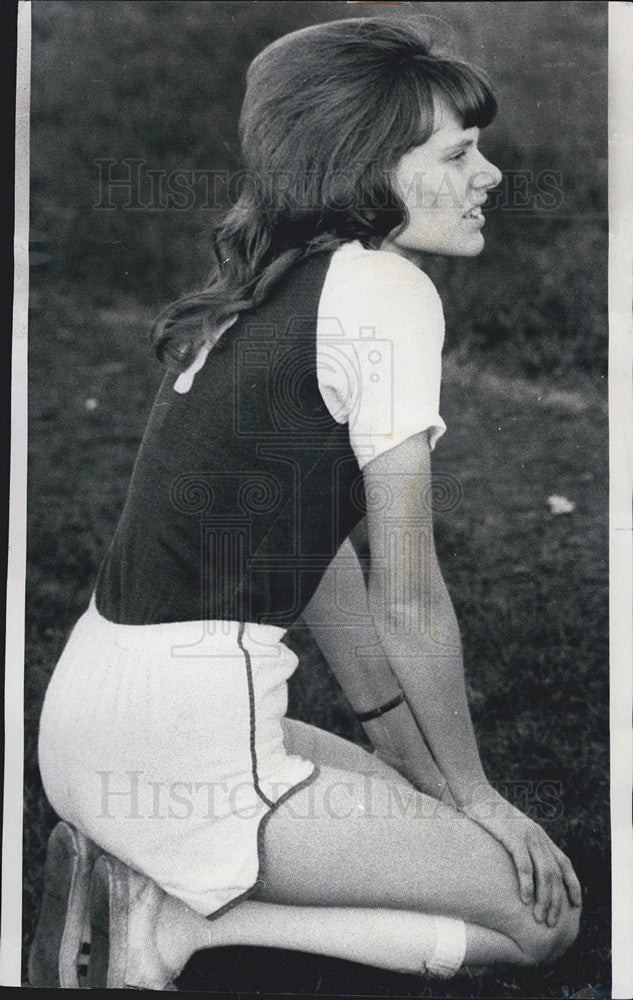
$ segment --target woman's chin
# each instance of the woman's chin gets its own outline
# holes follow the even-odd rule
[[[455,256],[474,257],[481,253],[485,246],[485,239],[480,232],[468,240],[462,241],[453,248],[448,255]]]
[[[463,252],[462,256],[478,256],[483,250],[485,246],[485,242],[482,237],[479,245]]]
[[[413,260],[419,259],[425,255],[431,255],[463,257],[476,257],[484,250],[485,242],[483,235],[479,231],[466,239],[429,241],[421,240],[393,240],[385,239],[381,245],[381,249],[388,250]]]

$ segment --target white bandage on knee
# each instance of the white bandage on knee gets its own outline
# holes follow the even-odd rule
[[[426,965],[425,971],[430,974],[443,979],[448,979],[455,975],[463,963],[466,951],[466,927],[463,920],[440,916],[434,917],[436,932],[436,942],[435,947]]]

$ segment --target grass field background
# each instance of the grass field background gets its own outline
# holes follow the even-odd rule
[[[608,785],[606,281],[606,3],[426,3],[401,5],[273,4],[215,3],[88,3],[35,3],[32,133],[33,259],[29,337],[30,364],[29,508],[27,593],[24,944],[28,948],[36,916],[46,840],[55,818],[42,793],[36,762],[37,721],[45,687],[70,627],[87,604],[98,567],[113,532],[160,371],[146,343],[149,324],[158,306],[204,274],[204,239],[213,211],[97,211],[95,157],[143,157],[156,169],[200,164],[235,169],[234,123],[243,66],[266,41],[304,23],[358,13],[429,14],[491,72],[498,85],[503,113],[486,138],[485,151],[507,171],[559,170],[564,201],[548,213],[499,206],[487,214],[487,249],[478,261],[427,261],[445,304],[448,334],[441,410],[449,429],[434,453],[434,474],[455,476],[463,493],[459,506],[437,517],[437,549],[460,623],[473,713],[487,775],[504,793],[532,812],[571,858],[585,889],[582,935],[569,954],[547,972],[500,971],[498,975],[431,988],[421,980],[306,955],[237,948],[197,955],[182,976],[181,987],[225,992],[403,996],[568,997],[586,985],[609,988],[610,936]],[[291,683],[291,714],[362,742],[362,734],[306,631],[298,624],[289,637],[301,659]],[[562,494],[576,505],[570,514],[553,515],[546,501],[551,494]]]

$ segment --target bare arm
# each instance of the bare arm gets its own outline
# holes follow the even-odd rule
[[[522,899],[531,906],[536,896],[535,919],[557,923],[564,884],[571,903],[580,904],[580,888],[570,862],[539,826],[504,799],[485,779],[467,702],[460,637],[452,603],[445,586],[435,552],[431,509],[427,499],[431,496],[430,451],[426,434],[421,432],[373,459],[364,468],[367,499],[367,519],[371,558],[369,592],[369,604],[377,632],[389,662],[404,691],[458,807],[502,843],[513,858]]]
[[[369,462],[364,471],[368,501],[367,520],[371,557],[369,588],[369,603],[374,625],[388,660],[424,733],[434,757],[459,805],[469,800],[474,789],[487,783],[480,759],[467,701],[460,635],[453,607],[437,561],[433,536],[432,512],[426,499],[430,496],[430,453],[426,432],[410,438]]]
[[[346,540],[330,565],[302,615],[356,714],[364,714],[386,705],[401,694],[401,688],[387,660],[370,615],[365,581],[357,553],[350,541]],[[452,802],[446,781],[436,765],[406,700],[380,716],[363,722],[364,729],[380,757],[409,779],[416,787],[430,795]]]

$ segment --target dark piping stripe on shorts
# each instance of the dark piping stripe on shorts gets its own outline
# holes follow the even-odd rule
[[[257,763],[255,733],[255,703],[252,673],[252,665],[250,655],[242,641],[245,628],[245,623],[240,621],[237,639],[239,648],[243,651],[245,658],[249,700],[250,722],[250,745],[253,779],[255,790],[264,803],[270,807],[274,806],[274,802],[265,795],[260,786],[257,770]]]

